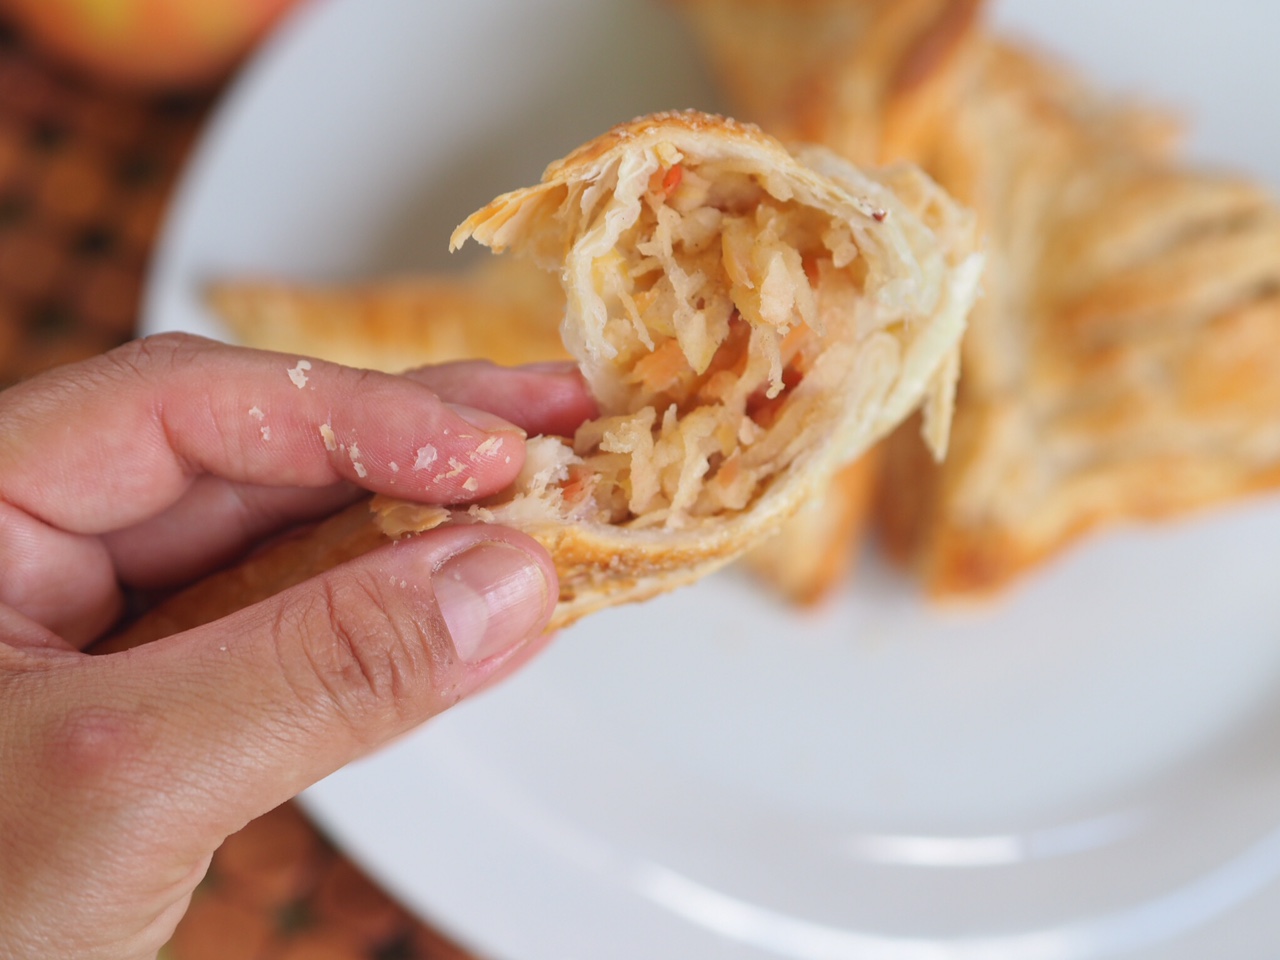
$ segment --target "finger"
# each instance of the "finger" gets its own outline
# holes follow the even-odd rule
[[[456,502],[492,494],[510,483],[524,460],[520,429],[493,415],[469,407],[448,405],[419,381],[321,363],[301,361],[184,336],[164,336],[140,341],[84,363],[65,367],[0,394],[0,501],[14,510],[0,521],[0,556],[8,575],[0,580],[0,600],[78,643],[118,614],[122,602],[110,551],[93,535],[138,524],[178,503],[198,476],[210,473],[235,483],[316,488],[346,483],[431,502]],[[194,543],[225,516],[195,517],[186,535]]]
[[[54,529],[13,506],[0,502],[0,557],[3,561],[4,576],[0,578],[0,606],[9,607],[52,631],[76,648],[82,647],[118,619],[124,605],[108,550],[99,538]]]
[[[98,537],[57,530],[8,505],[0,503],[0,556],[5,560],[5,577],[0,583],[2,601],[55,633],[74,649],[82,649],[119,621],[125,602],[120,585],[143,590],[162,590],[185,584],[225,566],[242,555],[268,533],[327,516],[362,495],[356,487],[347,484],[311,489],[258,487],[202,477],[195,480],[184,499],[158,517],[131,528]]]
[[[483,359],[438,365],[409,371],[405,375],[426,385],[448,401],[483,408],[520,426],[530,435],[540,434],[571,436],[581,423],[598,415],[598,407],[576,365],[570,362],[539,363],[513,368],[503,368]]]
[[[166,587],[189,581],[220,567],[263,538],[300,522],[318,519],[354,500],[361,492],[350,483],[322,489],[268,488],[206,476],[197,479],[180,500],[159,515],[133,527],[105,535],[119,578],[127,584],[152,589]],[[575,366],[560,364],[514,369],[499,367],[486,361],[471,361],[418,369],[410,374],[448,403],[486,409],[530,433],[573,432],[584,417],[595,414],[594,404]]]
[[[51,631],[42,624],[27,617],[11,607],[0,605],[0,645],[31,652],[46,650],[53,651],[66,651],[72,649],[65,639]]]
[[[187,583],[227,565],[265,538],[293,526],[326,517],[364,494],[356,486],[344,483],[321,488],[280,488],[236,483],[209,476],[198,477],[179,501],[159,515],[134,526],[101,537],[120,583],[145,590],[164,589]]]
[[[522,651],[541,637],[558,595],[554,568],[543,550],[523,535],[501,528],[471,525],[444,528],[375,551],[229,617],[135,650],[83,661],[98,704],[148,745],[146,764],[166,771],[167,790],[160,800],[174,821],[173,810],[182,810],[183,836],[164,840],[200,844],[214,842],[337,768],[429,718],[522,663]]]
[[[6,424],[0,443],[0,497],[54,527],[77,533],[100,533],[141,522],[179,500],[195,476],[207,473],[237,482],[279,486],[317,487],[347,481],[371,490],[435,502],[457,502],[495,493],[512,480],[522,464],[523,442],[516,427],[488,413],[447,405],[417,380],[218,344],[185,335],[165,335],[138,341],[104,355],[30,381],[0,395],[0,417]]]

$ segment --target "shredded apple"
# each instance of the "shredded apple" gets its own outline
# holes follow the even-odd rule
[[[597,521],[628,525],[679,527],[690,518],[745,508],[780,467],[774,450],[754,449],[806,373],[806,353],[821,325],[813,284],[829,269],[846,267],[857,255],[851,236],[808,208],[775,197],[750,175],[711,165],[701,169],[676,157],[649,173],[638,216],[608,253],[593,260],[591,279],[607,310],[604,338],[628,373],[624,412],[589,422],[578,431],[569,450],[549,458],[541,490],[559,494],[559,509]]]

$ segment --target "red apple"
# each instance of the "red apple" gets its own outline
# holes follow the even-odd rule
[[[87,73],[120,85],[151,90],[195,89],[212,84],[225,75],[295,0],[0,0],[0,11],[31,41]]]

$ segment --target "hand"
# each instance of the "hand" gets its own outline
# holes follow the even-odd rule
[[[520,533],[486,524],[450,526],[379,549],[227,618],[134,650],[94,658],[79,651],[118,619],[127,587],[166,588],[208,572],[289,525],[328,514],[368,489],[433,503],[461,503],[497,492],[514,479],[523,462],[522,432],[571,432],[593,407],[576,372],[502,369],[486,363],[447,365],[397,377],[169,335],[139,341],[96,359],[54,371],[0,394],[0,821],[0,943],[19,957],[151,958],[171,934],[214,851],[226,836],[336,769],[512,670],[537,650],[557,594],[556,574],[544,550]]]

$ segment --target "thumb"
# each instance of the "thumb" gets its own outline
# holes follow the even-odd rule
[[[428,719],[522,662],[545,629],[557,596],[555,569],[545,551],[527,536],[501,528],[478,525],[441,528],[421,536],[385,546],[221,620],[125,653],[99,658],[119,673],[114,690],[129,690],[140,716],[163,717],[150,758],[174,772],[164,802],[185,811],[185,838],[216,841],[350,761]]]

